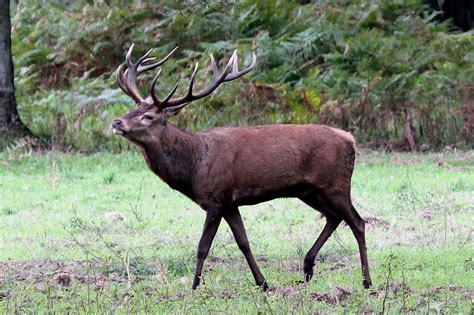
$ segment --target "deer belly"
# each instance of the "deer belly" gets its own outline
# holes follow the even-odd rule
[[[233,204],[238,206],[243,205],[251,205],[279,198],[298,197],[306,195],[315,188],[311,184],[304,182],[298,183],[289,183],[285,185],[275,185],[275,183],[267,183],[266,185],[258,184],[252,184],[242,185],[234,189],[232,194]]]

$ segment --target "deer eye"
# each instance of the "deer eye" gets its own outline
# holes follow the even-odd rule
[[[154,116],[153,116],[149,114],[145,114],[142,116],[142,120],[150,120],[150,121],[154,119]]]

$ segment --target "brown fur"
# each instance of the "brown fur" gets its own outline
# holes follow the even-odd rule
[[[294,125],[268,125],[259,127],[239,128],[226,127],[211,129],[196,135],[204,147],[200,166],[196,174],[195,180],[196,202],[200,204],[203,195],[205,200],[210,196],[221,204],[232,206],[258,203],[280,197],[301,197],[312,193],[316,189],[323,191],[338,190],[344,188],[349,199],[350,191],[350,178],[353,166],[353,156],[352,147],[345,144],[351,141],[345,135],[325,126],[315,125],[298,126]],[[351,163],[342,165],[334,162],[341,159]]]
[[[322,125],[268,125],[252,127],[219,127],[196,133],[191,133],[177,128],[167,123],[158,123],[133,133],[133,126],[140,120],[135,118],[147,110],[137,110],[137,114],[130,113],[125,116],[122,124],[132,131],[123,135],[140,148],[150,169],[172,188],[178,190],[202,207],[207,213],[206,223],[198,250],[198,262],[193,289],[199,284],[203,262],[208,252],[219,222],[222,217],[229,223],[239,244],[247,259],[258,284],[266,288],[266,282],[258,269],[248,246],[244,227],[237,207],[244,205],[250,205],[282,197],[294,197],[300,199],[326,216],[328,222],[322,233],[305,258],[306,281],[312,277],[315,256],[323,244],[342,221],[347,222],[359,242],[365,287],[371,284],[367,261],[364,232],[364,222],[351,204],[351,180],[354,164],[356,145],[352,135],[342,130]]]
[[[196,94],[192,90],[198,65],[191,76],[188,92],[183,97],[171,98],[176,88],[161,102],[155,95],[156,76],[151,87],[151,96],[145,99],[140,96],[136,84],[137,74],[160,65],[170,57],[173,51],[161,61],[151,65],[141,65],[148,62],[147,53],[135,63],[130,61],[133,44],[126,56],[128,70],[123,73],[121,65],[117,71],[117,82],[124,92],[134,99],[138,107],[121,118],[112,122],[113,131],[122,135],[140,148],[150,169],[172,188],[181,192],[199,205],[207,214],[197,252],[197,263],[192,289],[196,288],[200,282],[203,265],[222,219],[228,223],[239,247],[245,256],[257,284],[264,289],[269,288],[254,259],[238,207],[244,205],[251,205],[281,197],[293,197],[298,198],[324,215],[328,222],[306,256],[304,262],[305,281],[309,281],[312,277],[315,258],[320,249],[343,220],[349,225],[358,243],[363,274],[363,284],[367,289],[371,284],[365,241],[365,229],[364,222],[351,203],[351,181],[355,156],[355,141],[351,134],[341,130],[321,125],[270,125],[251,127],[229,127],[213,128],[203,132],[191,133],[167,124],[168,118],[179,113],[182,108],[194,100],[205,97],[214,91],[221,83],[239,78],[249,72],[256,64],[255,53],[250,66],[238,71],[237,51],[233,53],[222,73],[219,73],[217,64],[212,61],[214,78],[211,84]]]

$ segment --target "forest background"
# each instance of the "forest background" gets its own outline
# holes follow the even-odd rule
[[[124,55],[131,44],[135,42],[135,58],[155,46],[154,55],[163,56],[176,46],[180,47],[174,58],[165,65],[157,88],[160,95],[166,95],[177,81],[183,93],[195,61],[199,61],[202,70],[197,81],[204,85],[210,78],[210,53],[224,62],[236,48],[241,56],[241,64],[248,63],[252,51],[258,55],[257,68],[243,79],[223,86],[211,97],[186,108],[174,121],[180,126],[195,131],[221,125],[251,125],[269,123],[318,123],[327,124],[351,131],[360,143],[367,146],[404,150],[435,149],[449,145],[472,148],[474,119],[474,39],[472,31],[465,32],[452,25],[452,18],[442,22],[442,14],[418,0],[390,1],[386,0],[372,1],[323,0],[312,3],[289,1],[160,1],[57,1],[23,0],[18,3],[11,1],[12,36],[17,104],[23,121],[35,135],[56,149],[89,152],[104,150],[121,151],[130,148],[124,140],[111,136],[110,121],[132,108],[132,101],[116,86],[114,70],[124,61]],[[38,140],[23,138],[9,145],[10,150],[33,147]],[[143,75],[141,87],[147,92],[152,74]]]
[[[474,299],[472,243],[474,199],[474,33],[470,29],[474,12],[474,0],[268,0],[246,1],[0,0],[0,313],[112,313],[223,313],[227,314],[284,313],[310,314],[357,313],[471,313]],[[195,255],[205,212],[151,173],[141,155],[128,142],[111,133],[110,122],[134,107],[133,101],[117,87],[115,73],[131,43],[135,43],[133,61],[154,46],[153,56],[160,58],[177,46],[181,47],[164,66],[156,89],[161,98],[179,82],[178,94],[183,94],[196,60],[201,65],[196,84],[204,87],[211,79],[210,53],[223,65],[237,48],[241,67],[249,63],[253,51],[257,56],[257,68],[241,79],[222,85],[212,96],[189,105],[170,122],[193,132],[216,126],[276,123],[323,123],[353,132],[359,147],[351,187],[352,201],[365,222],[373,287],[363,290],[357,244],[349,228],[342,223],[317,256],[313,281],[303,283],[303,260],[326,220],[296,199],[283,199],[241,208],[254,255],[271,288],[266,294],[260,293],[227,225],[222,224],[205,265],[203,285],[197,290],[190,290],[196,259]],[[5,141],[5,85],[11,84],[2,73],[7,68],[14,68],[16,103],[12,87],[7,91],[25,126],[21,136]],[[9,41],[11,29],[14,67],[2,66]],[[139,83],[143,95],[148,92],[153,74],[144,74]],[[420,152],[386,152],[382,149]]]

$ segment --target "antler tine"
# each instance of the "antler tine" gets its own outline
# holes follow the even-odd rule
[[[172,90],[167,96],[162,103],[165,104],[169,101],[174,94],[177,89],[179,84],[177,83]]]
[[[226,77],[224,81],[229,81],[234,80],[246,74],[252,70],[255,67],[256,63],[256,56],[254,52],[253,54],[252,61],[250,65],[246,68],[240,71],[238,71],[237,57],[237,53],[236,55],[235,62],[233,66],[233,71],[227,76]]]
[[[160,101],[156,95],[155,89],[156,83],[158,78],[161,73],[161,69],[160,69],[154,78],[151,85],[151,90],[150,94],[153,101],[155,105],[161,108],[161,104],[165,104],[174,94],[178,87],[178,84],[176,84],[169,94],[166,97],[163,101]]]
[[[227,75],[229,70],[229,69],[231,66],[234,67],[234,62],[237,57],[237,50],[234,50],[234,51],[229,60],[222,74],[223,76],[224,74]]]
[[[144,62],[157,58],[151,57],[153,58],[147,58],[149,54],[153,51],[153,48],[152,48],[145,53],[142,57],[140,57],[136,63],[133,63],[131,60],[131,56],[135,44],[133,42],[132,44],[128,51],[126,55],[126,61],[129,68],[133,68],[132,67],[136,68]]]
[[[138,69],[138,73],[139,73],[153,69],[161,65],[167,61],[179,47],[180,46],[177,46],[166,56],[161,60],[153,64],[145,65],[142,64],[157,58],[149,58],[140,62],[139,61]],[[151,51],[152,50],[148,51],[151,52]]]
[[[145,100],[140,94],[136,82],[139,74],[159,66],[168,60],[177,49],[178,47],[175,48],[161,60],[152,64],[145,64],[157,58],[153,57],[148,57],[153,50],[152,48],[148,51],[134,63],[131,59],[132,51],[133,53],[134,44],[132,44],[127,52],[125,59],[127,64],[127,69],[122,72],[122,65],[117,70],[117,83],[122,90],[128,95],[132,97],[137,104],[145,102],[150,102],[149,97]],[[151,97],[154,103],[160,102],[156,96],[154,87],[155,87],[157,78],[159,74],[159,72],[153,81]]]
[[[199,67],[199,63],[197,62],[196,61],[195,67],[191,76],[190,82],[189,84],[188,95],[192,97],[192,91],[194,84],[195,78]]]
[[[135,64],[140,65],[145,62],[146,59],[148,61],[150,59],[155,59],[154,57],[150,58],[147,58],[149,54],[153,51],[153,48],[152,48],[148,50],[143,56],[139,58]]]
[[[238,70],[238,61],[237,50],[235,50],[228,61],[223,71],[219,73],[217,64],[212,54],[210,55],[211,59],[211,64],[213,72],[213,82],[207,87],[195,94],[192,92],[198,68],[198,62],[191,76],[188,91],[184,96],[174,99],[167,99],[159,104],[160,108],[173,107],[181,108],[193,101],[204,97],[212,93],[221,83],[239,78],[253,69],[256,63],[256,56],[254,53],[252,62],[249,66],[241,71]]]
[[[127,63],[128,68],[124,72],[122,77],[125,81],[125,85],[127,89],[128,93],[127,94],[132,97],[137,104],[143,103],[144,101],[138,90],[136,83],[137,75],[138,75],[137,68],[139,66],[139,62],[135,63],[131,62],[131,57],[134,46],[133,42],[127,53],[125,58]],[[151,51],[148,51],[144,58],[139,58],[143,61]]]
[[[133,42],[132,44],[127,52],[126,56],[125,60],[126,59],[127,64],[129,67],[133,65],[133,63],[131,61],[131,55],[135,44]]]
[[[156,57],[152,57],[148,58],[142,61],[141,63],[142,65],[148,62],[156,59]]]
[[[213,70],[213,78],[214,80],[219,76],[219,72],[218,67],[214,58],[212,54],[210,54],[212,68]]]
[[[238,59],[237,50],[234,50],[233,56],[234,55],[235,55],[232,66],[232,72],[237,72],[238,70]]]
[[[125,82],[128,91],[128,95],[132,97],[135,101],[138,105],[139,104],[144,102],[144,100],[140,94],[136,85],[136,71],[127,71],[123,74],[126,78],[126,84]]]
[[[161,69],[160,68],[152,81],[150,94],[152,99],[156,105],[157,104],[160,103],[160,102],[156,95],[155,88],[156,82],[158,78],[161,73]]]
[[[227,75],[230,68],[233,64],[236,57],[236,51],[235,51],[230,58],[223,72],[218,76],[213,81],[209,87],[204,89],[198,93],[194,96],[193,95],[194,99],[198,99],[206,96],[212,93],[221,83],[225,81]]]
[[[195,97],[192,92],[195,80],[198,71],[199,65],[197,61],[194,68],[194,69],[189,82],[189,85],[187,93],[183,96],[177,99],[171,100],[171,96],[173,95],[176,90],[178,86],[178,83],[174,88],[168,95],[163,102],[160,102],[158,106],[162,109],[166,108],[167,107],[179,106],[180,105],[189,103],[194,100],[198,98]]]
[[[123,81],[123,72],[122,70],[123,64],[119,65],[119,66],[116,71],[116,82],[123,91],[128,95],[129,93],[126,86]]]

